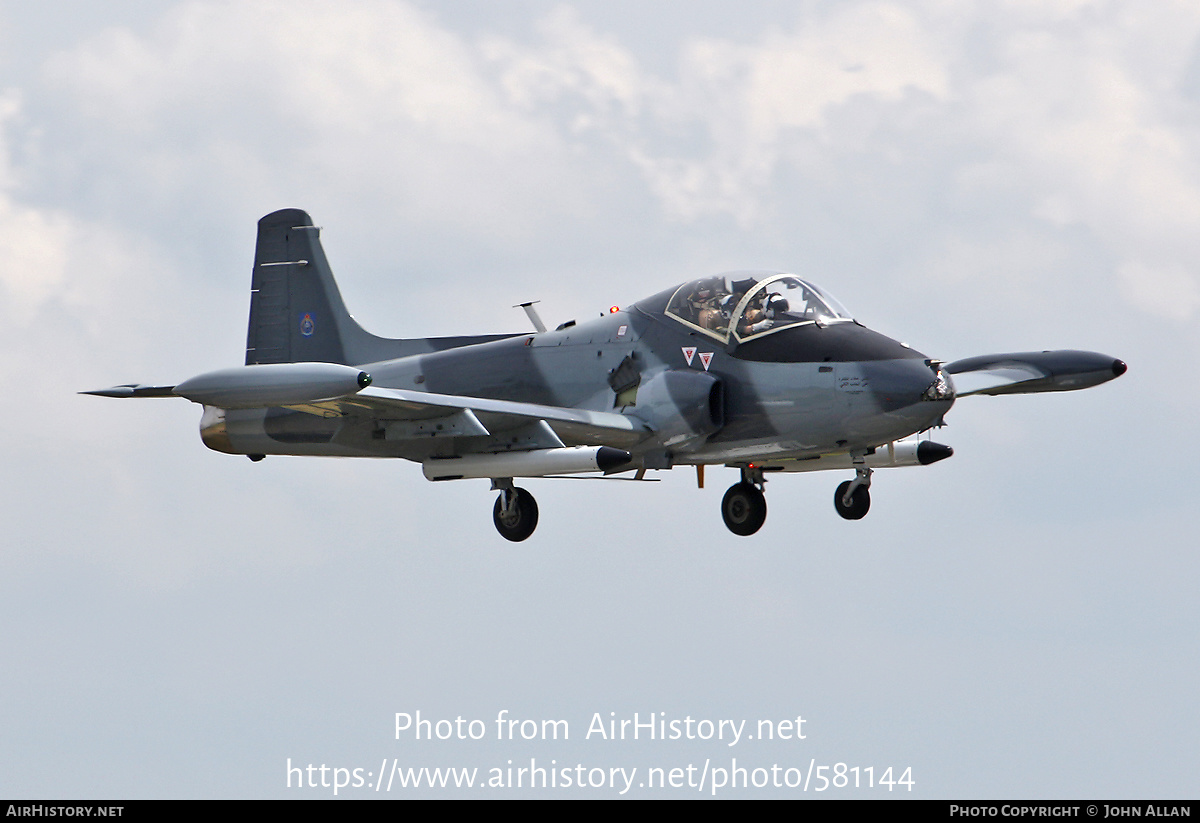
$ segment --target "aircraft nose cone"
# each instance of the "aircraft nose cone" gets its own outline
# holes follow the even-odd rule
[[[1114,376],[1118,377],[1124,374],[1127,370],[1127,364],[1123,361],[1115,358],[1111,366]]]
[[[936,383],[937,375],[921,360],[909,358],[904,360],[885,361],[863,364],[863,369],[871,389],[882,410],[890,413],[909,407],[919,407],[923,412],[935,404],[928,402],[937,398],[929,395]],[[941,402],[952,401],[953,396],[949,394]],[[945,390],[949,393],[950,386],[946,383]]]

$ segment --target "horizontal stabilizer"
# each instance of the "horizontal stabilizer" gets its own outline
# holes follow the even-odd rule
[[[1124,374],[1127,369],[1125,362],[1107,355],[1086,351],[1061,350],[1051,351],[996,354],[979,356],[956,361],[945,366],[944,370],[952,375],[956,393],[960,397],[981,394],[994,395],[1078,390],[1101,384]]]

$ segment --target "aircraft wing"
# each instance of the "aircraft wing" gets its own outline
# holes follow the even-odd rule
[[[1106,355],[1088,351],[1062,350],[1052,351],[994,354],[967,358],[950,363],[943,367],[952,377],[957,397],[981,394],[992,395],[1076,390],[1091,387],[1115,378],[1128,370],[1124,362]]]
[[[581,443],[627,447],[644,439],[653,429],[637,418],[611,412],[601,412],[521,402],[432,393],[370,386],[350,395],[315,403],[289,404],[284,407],[323,416],[331,414],[370,417],[401,425],[398,434],[402,439],[408,431],[412,437],[447,435],[487,436],[536,424],[544,420],[559,437]]]
[[[615,413],[486,398],[438,394],[372,386],[370,376],[357,368],[327,363],[292,363],[243,366],[202,374],[174,386],[127,384],[82,393],[108,397],[183,397],[197,403],[224,408],[285,408],[322,417],[353,416],[383,422],[387,438],[397,440],[455,436],[488,437],[516,432],[527,448],[562,448],[562,437],[576,444],[625,447],[638,443],[654,430],[638,418]]]

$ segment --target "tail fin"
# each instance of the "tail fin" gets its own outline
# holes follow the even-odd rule
[[[259,221],[246,352],[246,365],[303,362],[322,362],[357,365],[499,339],[510,335],[421,339],[383,339],[364,330],[347,311],[320,243],[319,230],[306,212],[298,209],[285,209],[268,214]]]
[[[349,364],[343,333],[347,324],[358,327],[346,310],[319,241],[319,233],[308,214],[298,209],[284,209],[265,216],[259,222],[252,285],[250,315],[246,354],[246,365],[301,362],[325,362]]]

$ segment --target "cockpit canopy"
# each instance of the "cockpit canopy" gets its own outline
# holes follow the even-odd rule
[[[852,317],[836,300],[813,285],[791,274],[735,272],[696,280],[683,284],[674,293],[666,306],[666,314],[690,327],[724,342],[732,335],[739,343],[774,333],[786,328],[807,324],[824,325],[852,321]]]

